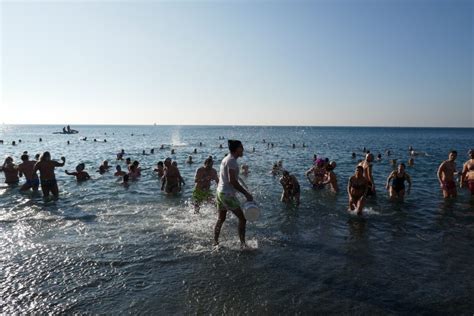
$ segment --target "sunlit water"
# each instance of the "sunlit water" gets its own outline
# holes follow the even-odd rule
[[[40,194],[22,193],[16,188],[0,188],[0,313],[76,312],[83,313],[201,313],[226,314],[249,313],[282,314],[341,313],[457,313],[472,314],[474,307],[474,202],[464,189],[455,201],[443,201],[436,179],[436,169],[451,148],[459,150],[458,168],[466,158],[468,147],[474,147],[474,131],[470,129],[430,129],[263,127],[163,127],[79,126],[79,135],[53,135],[59,126],[1,126],[0,136],[5,142],[0,148],[0,156],[13,155],[16,161],[25,149],[31,154],[49,150],[56,159],[63,155],[67,158],[66,167],[56,169],[61,198],[57,201],[44,202]],[[218,136],[242,139],[247,150],[240,162],[249,164],[251,173],[244,179],[262,209],[260,220],[247,226],[247,241],[254,250],[240,252],[234,216],[229,216],[221,236],[222,247],[217,251],[212,250],[212,231],[216,216],[214,206],[205,206],[198,215],[188,206],[195,170],[209,154],[220,160],[227,150],[218,148],[219,144],[227,145]],[[416,157],[416,166],[407,169],[414,181],[412,193],[404,203],[389,202],[382,185],[392,168],[386,156],[373,167],[379,196],[369,201],[365,214],[361,217],[348,214],[345,187],[364,146],[376,153],[391,149],[393,157],[406,162],[409,145],[429,155]],[[115,166],[115,154],[122,148],[145,168],[153,167],[158,161],[170,156],[177,160],[187,184],[181,196],[171,198],[161,193],[158,179],[147,169],[140,180],[131,184],[128,190],[119,185],[112,173],[101,176],[95,172],[102,160],[107,159]],[[311,165],[313,153],[338,161],[336,172],[342,191],[338,194],[312,190],[304,179],[304,171]],[[286,206],[279,202],[281,190],[278,180],[269,174],[272,163],[282,159],[286,169],[296,174],[302,185],[302,205],[298,208]],[[94,180],[81,184],[63,173],[65,169],[73,170],[78,162],[83,162]],[[199,154],[192,154],[196,164],[190,166],[183,163],[195,147]],[[148,152],[155,147],[155,155],[142,156],[143,148]],[[276,144],[268,150],[262,139]],[[359,154],[355,161],[350,156],[352,150]],[[20,144],[12,146],[11,141],[20,139]],[[170,155],[170,148],[176,148],[175,156]],[[159,150],[160,144],[165,144],[166,150]],[[86,135],[89,141],[80,141]]]

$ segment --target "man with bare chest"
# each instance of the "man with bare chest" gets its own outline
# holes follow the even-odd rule
[[[437,175],[443,194],[444,198],[455,197],[457,196],[456,183],[455,178],[455,174],[457,173],[455,161],[457,157],[457,152],[453,150],[449,154],[448,160],[441,163],[438,170]]]

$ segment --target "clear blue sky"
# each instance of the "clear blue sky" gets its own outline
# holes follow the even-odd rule
[[[121,2],[105,1],[1,2],[1,108],[0,123],[115,124],[182,124],[425,126],[474,127],[473,82],[473,0],[393,0],[359,1],[248,1],[174,2],[140,1]]]

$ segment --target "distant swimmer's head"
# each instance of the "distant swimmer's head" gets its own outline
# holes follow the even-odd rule
[[[229,151],[233,154],[238,156],[236,157],[241,157],[243,154],[244,149],[241,141],[237,140],[228,140],[228,145]]]
[[[173,165],[171,166],[177,167],[178,165],[177,161],[173,161],[171,164]]]
[[[116,171],[120,172],[122,170],[120,165],[117,165],[116,167]]]
[[[109,161],[105,160],[104,159],[103,164],[104,167],[108,167],[108,162]]]
[[[21,156],[21,160],[25,162],[29,160],[29,157],[27,153],[25,153]]]
[[[366,155],[366,159],[368,162],[372,162],[374,159],[374,155],[371,153],[367,153]]]
[[[49,152],[47,151],[43,153],[40,158],[40,161],[49,161],[51,160],[51,156]]]
[[[85,168],[85,164],[83,163],[81,163],[76,166],[76,171],[79,172],[83,171]]]

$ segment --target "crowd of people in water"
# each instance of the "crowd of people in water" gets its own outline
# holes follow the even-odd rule
[[[236,196],[237,192],[243,194],[247,201],[253,201],[253,197],[240,177],[249,173],[249,165],[238,166],[237,159],[243,156],[244,148],[239,140],[228,140],[229,153],[221,160],[219,173],[214,167],[214,160],[212,155],[205,159],[203,165],[196,170],[192,195],[192,204],[197,214],[203,203],[215,203],[218,211],[218,218],[214,231],[214,243],[218,245],[220,232],[228,211],[233,212],[239,221],[238,226],[239,236],[242,246],[245,246],[245,234],[246,220],[239,201]],[[52,160],[49,152],[38,154],[31,160],[26,150],[20,157],[22,163],[16,164],[10,155],[0,167],[5,176],[5,183],[10,186],[18,185],[21,176],[26,179],[19,191],[37,190],[41,187],[44,198],[58,198],[59,192],[54,169],[65,166],[66,158],[61,156],[60,161]],[[348,179],[347,188],[349,210],[361,214],[367,199],[376,195],[377,189],[373,174],[374,160],[382,160],[382,154],[376,156],[364,147],[365,159],[358,162],[353,175]],[[468,152],[469,158],[464,164],[461,173],[456,168],[457,151],[452,150],[447,159],[441,163],[436,173],[444,199],[457,197],[457,187],[467,188],[474,197],[474,148]],[[338,178],[335,172],[337,162],[314,155],[312,167],[304,173],[311,186],[317,190],[327,187],[334,193],[339,192]],[[159,161],[153,171],[161,181],[161,190],[170,195],[179,194],[185,182],[175,161],[167,157],[164,161]],[[388,176],[384,185],[391,199],[403,200],[406,193],[410,194],[412,181],[404,163],[397,163],[396,159],[389,159],[394,169]],[[283,161],[274,162],[270,174],[280,177],[279,181],[282,187],[281,202],[300,204],[301,187],[297,177],[283,168]],[[114,176],[120,179],[121,186],[128,187],[131,182],[139,179],[142,172],[139,161],[130,159],[123,149],[116,156],[117,161],[125,160],[126,170],[122,170],[121,164],[116,164]],[[91,176],[85,170],[85,163],[79,163],[73,172],[65,170],[66,174],[75,177],[78,182],[90,180]],[[97,173],[104,174],[109,172],[112,167],[106,159],[98,168]],[[414,157],[420,154],[410,147],[408,165],[414,165]],[[215,197],[210,187],[213,182],[217,185]],[[193,159],[190,155],[185,163],[194,164]],[[264,141],[269,149],[275,145]],[[390,157],[391,151],[387,150],[385,154]],[[356,159],[356,154],[352,152],[352,158]],[[150,154],[154,154],[154,149],[150,149]],[[142,155],[148,155],[144,149]],[[160,149],[165,149],[163,144]],[[170,154],[174,154],[173,148]]]

